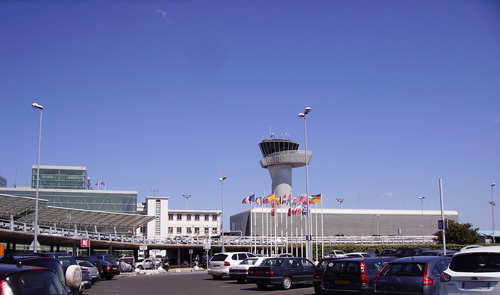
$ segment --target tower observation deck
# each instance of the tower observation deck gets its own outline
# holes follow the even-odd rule
[[[292,168],[295,168],[304,166],[310,162],[312,155],[311,151],[298,150],[299,148],[299,144],[288,139],[279,139],[271,135],[271,137],[263,140],[259,143],[259,146],[263,157],[260,161],[261,167],[268,169],[272,180],[272,190],[278,198],[284,195],[290,195],[292,192]]]

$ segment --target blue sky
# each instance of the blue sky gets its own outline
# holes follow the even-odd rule
[[[225,174],[224,193],[225,217],[248,208],[240,202],[248,194],[270,194],[271,181],[268,171],[260,167],[261,154],[257,144],[272,133],[289,135],[304,148],[304,121],[296,115],[309,105],[313,111],[307,116],[308,148],[314,152],[309,168],[310,194],[323,193],[325,208],[339,208],[335,198],[344,197],[343,208],[380,209],[420,209],[419,196],[425,196],[424,209],[440,209],[438,179],[443,179],[445,209],[458,210],[461,222],[469,222],[482,229],[491,229],[491,182],[499,183],[494,189],[495,199],[500,203],[500,3],[496,1],[11,1],[0,1],[0,123],[2,127],[0,150],[0,174],[8,179],[8,186],[30,184],[31,165],[36,165],[39,113],[29,106],[35,101],[43,106],[41,165],[86,166],[92,182],[106,180],[108,189],[138,191],[138,202],[153,194],[170,197],[170,208],[186,208],[185,194],[192,194],[188,207],[195,209],[221,209],[221,184],[217,179]],[[293,195],[305,193],[305,167],[293,170]]]

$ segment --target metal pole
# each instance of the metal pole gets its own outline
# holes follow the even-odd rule
[[[490,203],[492,207],[492,241],[494,245],[495,243],[495,213],[494,209],[496,204],[494,201],[493,187],[495,186],[495,183],[492,183],[491,186],[491,201]]]
[[[306,206],[307,210],[306,223],[306,258],[312,261],[312,247],[311,242],[312,238],[311,234],[312,228],[312,223],[310,206],[309,201],[309,179],[308,166],[307,155],[308,151],[307,138],[307,130],[306,115],[311,111],[311,107],[306,107],[305,112],[298,115],[304,118],[304,123],[305,145],[305,154],[306,176],[306,200],[307,204]]]
[[[222,176],[224,177],[219,178],[219,182],[220,180],[222,184],[222,202],[221,221],[221,252],[223,253],[225,252],[224,241],[224,232],[223,221],[224,203],[224,180],[228,178],[226,176]]]
[[[442,179],[439,179],[440,200],[441,208],[441,218],[443,222],[442,236],[443,246],[443,255],[446,255],[446,236],[445,238],[446,223],[444,219],[444,205],[443,194],[442,183]]]
[[[33,250],[35,254],[38,250],[38,242],[37,238],[38,234],[38,212],[39,206],[38,202],[39,198],[39,176],[40,158],[41,142],[42,120],[42,114],[43,106],[36,104],[38,103],[34,103],[33,102],[32,107],[36,109],[40,109],[39,135],[38,146],[37,168],[36,188],[35,199],[35,208],[34,233]]]
[[[421,197],[417,197],[421,200],[421,204],[422,220],[422,225],[421,223],[422,229],[422,243],[424,243],[424,220],[423,205],[423,201],[425,198],[425,196],[419,196]]]
[[[188,195],[187,194],[183,195],[184,199],[185,197],[187,201],[187,209],[189,209],[189,198],[191,198],[191,195]]]

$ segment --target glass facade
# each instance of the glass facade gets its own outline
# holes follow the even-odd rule
[[[39,171],[39,189],[65,189],[82,190],[86,189],[86,182],[87,176],[86,167],[50,166],[42,166],[41,164]],[[36,189],[37,171],[37,166],[33,164],[32,168],[31,187]]]
[[[0,187],[7,187],[7,179],[4,177],[0,175]]]
[[[280,152],[292,150],[298,150],[299,146],[299,144],[291,141],[290,140],[280,139],[264,139],[259,145],[262,155],[265,157],[277,152]]]

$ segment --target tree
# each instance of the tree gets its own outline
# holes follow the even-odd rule
[[[458,244],[467,245],[479,243],[480,236],[478,232],[479,228],[472,229],[472,224],[468,223],[461,224],[452,220],[448,220],[448,227],[445,231],[446,242],[452,244]],[[441,230],[433,234],[436,236],[435,241],[442,244],[442,230]]]

